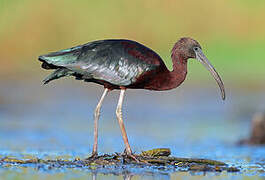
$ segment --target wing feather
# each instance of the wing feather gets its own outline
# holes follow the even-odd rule
[[[49,64],[57,66],[66,68],[76,73],[80,74],[84,77],[92,78],[98,80],[102,80],[118,86],[126,86],[136,82],[137,78],[143,73],[149,71],[154,70],[160,66],[165,66],[163,62],[159,56],[154,52],[148,48],[136,42],[127,40],[104,40],[100,41],[96,41],[83,45],[60,51],[39,57],[40,60]],[[147,50],[149,54],[153,56],[147,60],[139,58],[139,53],[144,54]],[[137,56],[129,52],[129,50],[134,50],[131,52],[137,52]],[[132,47],[128,47],[128,42],[135,46]],[[155,60],[157,61],[152,63],[152,58]],[[154,59],[154,56],[158,59]]]

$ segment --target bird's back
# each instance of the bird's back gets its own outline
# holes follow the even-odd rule
[[[93,82],[101,81],[118,86],[128,86],[136,82],[138,78],[144,73],[153,70],[166,68],[166,67],[159,55],[152,50],[141,44],[134,41],[121,39],[112,39],[108,40],[103,40],[91,42],[86,44],[67,49],[41,56],[38,59],[43,62],[42,67],[46,69],[58,69],[52,74],[46,78],[45,83],[63,76],[72,75],[87,81],[95,81]]]

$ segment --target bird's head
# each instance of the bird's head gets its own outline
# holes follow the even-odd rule
[[[172,56],[179,55],[184,59],[186,60],[190,58],[194,58],[198,60],[199,62],[205,66],[207,70],[209,70],[212,75],[218,84],[221,91],[222,98],[224,101],[225,97],[225,92],[224,85],[219,75],[215,69],[211,64],[207,58],[204,54],[200,45],[197,41],[193,39],[188,37],[183,37],[185,38],[181,38],[175,45],[172,50]]]

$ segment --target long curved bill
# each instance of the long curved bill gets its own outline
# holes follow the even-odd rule
[[[219,86],[219,87],[221,91],[222,99],[225,100],[225,92],[224,85],[219,75],[215,69],[211,64],[207,58],[203,53],[201,49],[200,49],[194,53],[196,53],[196,59],[204,65],[210,72],[216,81]]]

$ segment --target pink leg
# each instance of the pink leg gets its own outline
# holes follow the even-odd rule
[[[105,88],[102,96],[101,97],[101,98],[98,103],[94,112],[94,141],[92,155],[91,157],[94,157],[98,155],[97,151],[98,147],[98,122],[100,115],[100,111],[103,101],[109,90],[106,88]]]
[[[125,128],[122,117],[122,105],[124,97],[125,91],[123,88],[120,93],[120,95],[117,107],[116,112],[117,117],[121,131],[124,143],[125,143],[126,148],[126,152],[128,155],[132,155],[132,151],[129,144],[128,139]]]

